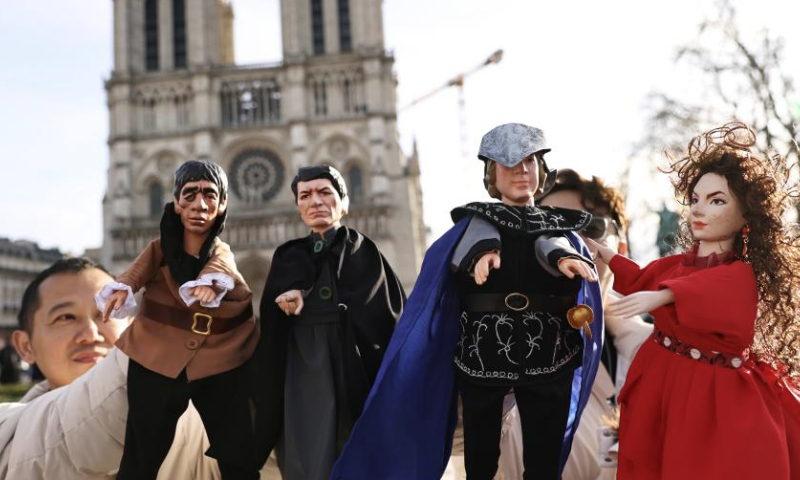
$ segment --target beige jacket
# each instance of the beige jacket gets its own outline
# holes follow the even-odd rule
[[[0,479],[15,480],[103,480],[115,478],[122,455],[127,414],[127,379],[128,357],[117,349],[113,350],[96,366],[67,386],[50,391],[46,384],[38,384],[18,403],[0,403]],[[192,479],[217,480],[221,477],[215,460],[204,455],[209,443],[197,412],[191,404],[178,423],[173,445],[160,470],[159,479]]]

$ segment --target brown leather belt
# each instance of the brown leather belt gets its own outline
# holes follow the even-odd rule
[[[482,313],[508,311],[528,311],[533,309],[558,310],[566,310],[574,306],[576,301],[574,296],[554,296],[538,294],[513,292],[508,294],[494,293],[475,293],[467,294],[464,298],[464,309],[468,312]]]
[[[197,312],[165,305],[144,298],[139,312],[149,319],[169,326],[193,332],[202,335],[210,335],[224,333],[237,327],[249,319],[253,317],[252,305],[248,304],[243,312],[233,318],[224,318],[216,317],[209,313]]]

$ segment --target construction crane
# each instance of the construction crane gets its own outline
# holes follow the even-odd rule
[[[459,119],[462,155],[465,159],[468,155],[468,141],[467,136],[464,82],[467,77],[490,65],[499,63],[502,59],[503,55],[503,50],[499,49],[488,57],[485,61],[473,68],[457,75],[443,85],[434,89],[397,110],[400,112],[406,110],[424,101],[442,91],[452,87],[456,87],[458,92]]]

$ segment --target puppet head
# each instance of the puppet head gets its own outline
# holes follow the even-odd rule
[[[533,192],[534,198],[538,199],[548,191],[555,182],[557,171],[549,169],[543,155],[551,150],[547,146],[543,131],[537,128],[517,123],[509,123],[496,127],[483,136],[477,158],[485,162],[484,175],[484,184],[491,197],[501,199],[505,195],[498,189],[497,176],[497,164],[508,169],[521,169],[520,164],[531,163],[523,168],[534,168],[537,181]]]
[[[218,165],[205,161],[190,160],[181,165],[175,173],[174,192],[175,199],[174,210],[176,214],[180,216],[185,229],[190,232],[200,234],[208,232],[217,221],[218,217],[222,217],[223,222],[227,204],[227,177],[223,169]],[[219,231],[223,228],[220,224]]]
[[[349,205],[349,199],[345,182],[339,171],[330,166],[322,165],[323,166],[301,167],[292,182],[291,187],[303,221],[316,232],[321,233],[338,224],[341,218],[348,213]]]

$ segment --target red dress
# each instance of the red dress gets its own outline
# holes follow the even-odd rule
[[[754,271],[746,263],[721,256],[699,257],[690,253],[658,259],[644,268],[617,254],[609,265],[615,275],[614,289],[624,295],[667,288],[674,292],[675,301],[651,312],[663,337],[652,336],[642,345],[630,368],[625,385],[620,395],[621,412],[618,480],[800,480],[800,396],[781,380],[765,365],[745,353],[753,339],[758,300]],[[677,342],[705,352],[726,354],[739,369],[708,363],[673,352],[663,345]]]

